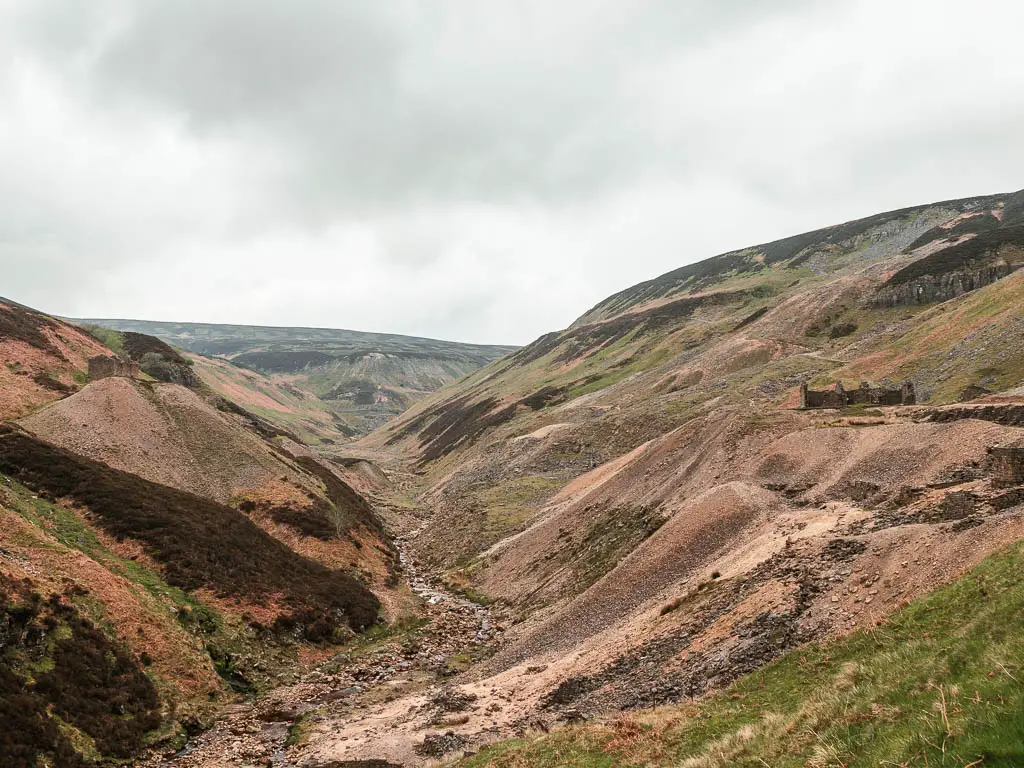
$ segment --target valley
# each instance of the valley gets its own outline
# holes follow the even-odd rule
[[[1024,510],[1024,192],[923,204],[723,254],[625,289],[523,348],[477,348],[419,339],[349,337],[350,332],[97,320],[69,323],[11,303],[0,303],[0,603],[5,685],[32,715],[11,765],[344,768],[415,766],[812,765],[1016,765],[1024,694],[1024,581],[1020,576]],[[69,660],[78,646],[106,663],[100,676]],[[390,399],[365,403],[356,379]],[[75,681],[75,695],[62,694],[54,679]]]
[[[314,438],[330,438],[331,427],[347,437],[371,431],[430,393],[517,349],[511,346],[468,344],[398,335],[318,328],[298,328],[104,319],[77,320],[81,324],[149,335],[192,353],[200,376],[219,393],[244,398],[246,406],[263,415],[295,422],[298,414],[317,424],[307,433]],[[245,371],[260,373],[259,381]],[[234,364],[225,367],[223,359]]]

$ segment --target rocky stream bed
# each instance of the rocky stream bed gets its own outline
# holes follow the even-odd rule
[[[458,693],[451,688],[451,678],[459,672],[463,661],[486,653],[495,643],[500,630],[494,626],[489,608],[452,592],[421,571],[414,559],[407,554],[407,537],[396,540],[405,579],[414,593],[423,600],[422,627],[362,646],[345,649],[291,685],[283,686],[253,701],[240,702],[230,707],[210,729],[197,735],[179,752],[154,757],[143,764],[149,768],[211,768],[230,765],[242,768],[386,768],[397,764],[370,757],[358,760],[325,762],[304,758],[304,733],[324,720],[359,722],[373,706],[413,693],[428,697],[441,712],[458,710]],[[424,736],[423,750],[447,754],[460,745],[443,743],[444,733]],[[368,728],[371,740],[375,729]]]

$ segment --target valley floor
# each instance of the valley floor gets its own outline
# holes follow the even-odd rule
[[[152,758],[141,764],[153,768],[218,768],[222,766],[278,766],[282,768],[310,765],[307,745],[310,733],[329,722],[336,730],[334,752],[363,755],[367,752],[411,765],[422,760],[404,731],[397,737],[398,721],[380,715],[381,709],[397,699],[406,708],[416,706],[416,715],[432,715],[436,725],[443,725],[447,713],[461,708],[464,702],[443,683],[471,662],[492,650],[498,634],[487,607],[455,594],[420,573],[415,563],[406,555],[403,539],[396,538],[408,586],[423,604],[420,617],[403,619],[386,629],[371,630],[344,652],[329,659],[294,685],[283,686],[257,701],[233,705],[213,728],[193,738],[182,751]]]

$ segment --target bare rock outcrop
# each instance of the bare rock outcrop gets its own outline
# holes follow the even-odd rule
[[[938,275],[925,275],[906,282],[885,284],[876,295],[874,305],[884,307],[909,306],[941,302],[955,298],[993,283],[1008,276],[1021,265],[1004,262],[982,267],[958,270]]]

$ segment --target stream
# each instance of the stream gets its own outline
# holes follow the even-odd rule
[[[409,642],[385,642],[364,655],[344,649],[293,684],[282,686],[257,699],[231,705],[211,728],[193,737],[181,751],[138,763],[149,768],[219,768],[223,766],[293,768],[307,768],[308,763],[294,763],[289,757],[291,731],[300,720],[313,720],[327,712],[355,713],[379,697],[385,685],[389,692],[405,686],[427,695],[447,687],[453,670],[449,666],[449,658],[495,642],[497,633],[488,608],[452,592],[425,573],[408,551],[408,542],[418,531],[394,539],[404,577],[413,592],[423,600],[423,614],[431,621]]]

